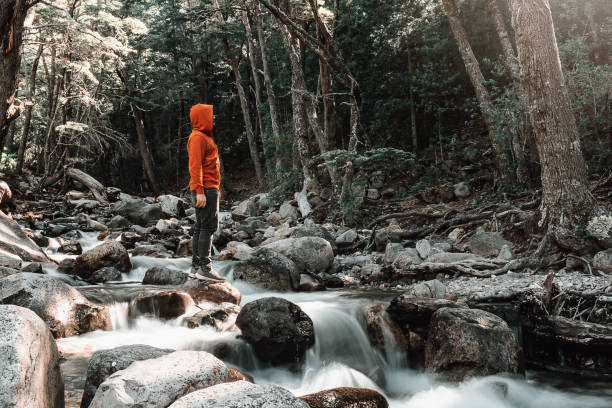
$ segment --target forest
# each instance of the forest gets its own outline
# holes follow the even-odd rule
[[[612,5],[607,0],[0,0],[0,347],[7,357],[0,365],[0,407],[292,407],[309,408],[500,407],[607,407],[612,405],[612,100]],[[213,105],[214,130],[204,132],[218,151],[220,182],[217,209],[195,191],[191,139],[197,133],[192,106]],[[202,248],[204,207],[215,214],[205,257]]]

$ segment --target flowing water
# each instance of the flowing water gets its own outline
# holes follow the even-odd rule
[[[110,304],[113,327],[111,331],[99,331],[75,337],[58,340],[58,346],[66,360],[63,365],[67,391],[67,406],[78,406],[79,390],[83,388],[88,359],[94,351],[132,344],[146,344],[160,348],[202,350],[221,353],[227,363],[252,375],[257,383],[273,383],[288,389],[296,395],[302,395],[342,386],[376,389],[387,397],[392,408],[521,408],[526,407],[541,408],[608,408],[612,407],[612,388],[611,384],[581,381],[575,378],[565,380],[554,374],[528,372],[525,379],[492,376],[470,380],[459,384],[442,383],[422,372],[409,369],[405,353],[395,347],[390,333],[385,334],[386,356],[370,346],[363,318],[363,309],[371,304],[388,302],[394,294],[381,292],[335,291],[308,293],[275,293],[232,279],[232,262],[214,263],[217,270],[228,278],[243,294],[242,304],[264,297],[278,296],[298,304],[313,320],[316,338],[314,347],[307,352],[304,363],[299,370],[270,366],[258,360],[250,346],[238,337],[239,332],[230,320],[221,332],[205,327],[190,329],[181,324],[183,317],[192,315],[199,310],[195,305],[177,319],[165,320],[144,316],[128,316],[130,294],[142,289],[141,281],[146,270],[152,266],[166,266],[187,271],[190,265],[189,259],[159,259],[140,256],[132,258],[134,269],[123,277],[123,281],[104,285],[78,288],[89,296]],[[93,234],[84,233],[81,241],[84,251],[99,243]],[[57,260],[63,257],[51,246],[48,253]],[[45,272],[60,276],[56,270],[50,268]]]

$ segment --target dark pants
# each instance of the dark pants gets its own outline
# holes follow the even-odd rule
[[[210,268],[211,259],[212,239],[215,232],[218,228],[219,200],[219,190],[210,188],[212,189],[205,189],[205,193],[207,201],[205,208],[195,208],[196,219],[196,222],[193,228],[193,262],[194,266],[201,266],[205,268]],[[195,207],[196,201],[196,192],[192,190],[192,202]]]

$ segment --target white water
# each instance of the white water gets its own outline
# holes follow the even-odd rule
[[[313,320],[316,340],[315,346],[308,351],[302,369],[297,373],[284,368],[272,367],[257,360],[249,345],[237,338],[239,331],[218,332],[211,328],[189,329],[181,324],[183,317],[194,315],[199,309],[193,305],[182,317],[166,321],[144,316],[128,318],[128,303],[116,303],[111,306],[113,330],[93,332],[81,336],[58,340],[58,345],[63,355],[69,359],[88,358],[94,351],[132,344],[145,344],[162,348],[177,349],[214,350],[221,345],[226,345],[226,361],[252,375],[257,383],[272,383],[285,387],[297,396],[337,387],[360,387],[378,390],[387,397],[392,408],[583,408],[612,408],[612,394],[595,396],[587,395],[587,390],[570,392],[558,390],[540,383],[522,379],[512,379],[494,376],[470,380],[457,385],[442,383],[423,373],[408,369],[404,351],[393,349],[393,340],[389,332],[385,337],[386,357],[370,346],[361,315],[365,307],[372,304],[372,300],[343,296],[341,292],[295,293],[281,293],[267,292],[246,283],[233,281],[231,262],[215,263],[218,271],[229,279],[243,294],[242,304],[264,297],[278,296],[298,304]],[[124,276],[124,281],[140,281],[149,267],[162,265],[187,271],[190,264],[189,259],[159,259],[148,257],[132,257],[134,269]],[[82,246],[92,247],[99,243],[94,236],[85,235]],[[507,393],[500,392],[500,388],[507,388]],[[200,303],[205,309],[210,304]]]

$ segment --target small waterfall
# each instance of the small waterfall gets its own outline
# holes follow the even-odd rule
[[[120,302],[108,306],[108,310],[111,318],[112,330],[124,330],[129,328],[129,302]]]

